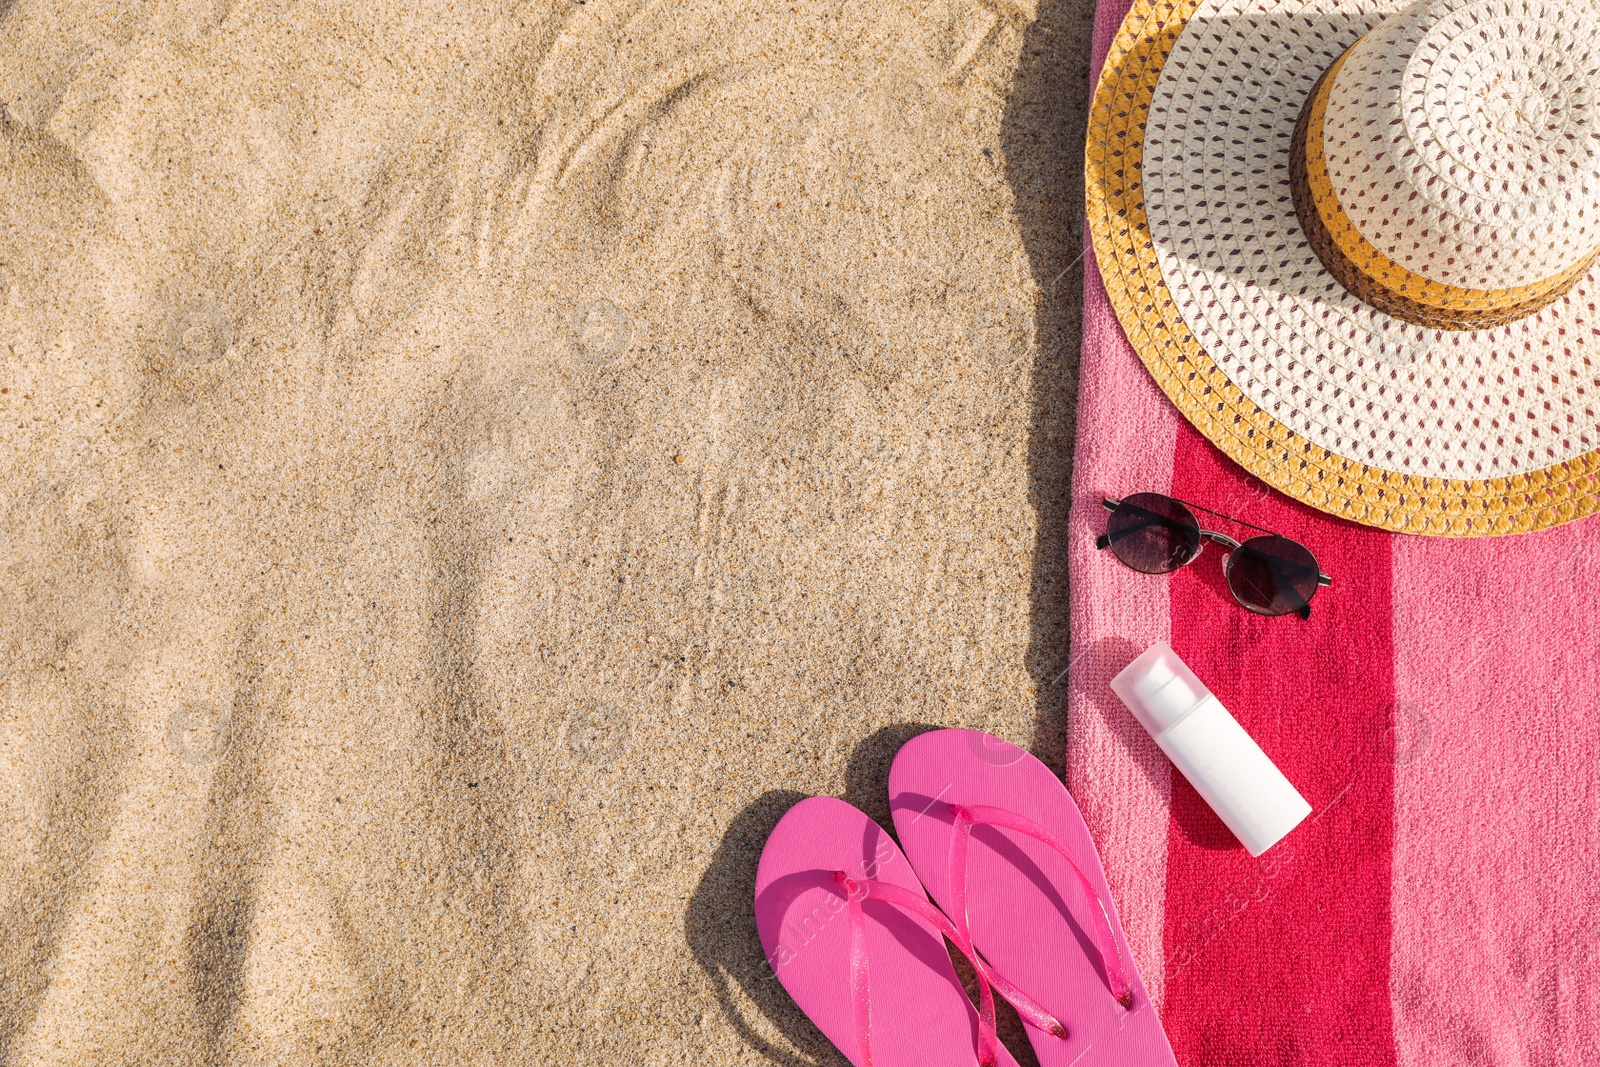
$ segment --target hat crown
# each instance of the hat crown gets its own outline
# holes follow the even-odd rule
[[[1506,290],[1539,284],[1585,262],[1600,244],[1600,7],[1591,0],[1424,0],[1395,13],[1352,48],[1330,89],[1323,135],[1329,181],[1349,220],[1366,240],[1396,263],[1430,281],[1470,290]]]

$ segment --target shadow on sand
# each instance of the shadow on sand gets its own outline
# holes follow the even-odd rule
[[[848,1061],[798,1008],[774,976],[762,953],[753,910],[756,871],[763,844],[777,822],[805,794],[778,789],[762,795],[735,816],[690,900],[685,923],[685,936],[696,960],[711,980],[722,1013],[743,1041],[772,1063],[784,1067],[846,1067]],[[888,769],[897,750],[910,738],[937,727],[918,722],[883,727],[856,746],[849,761],[844,799],[859,808],[892,833],[887,790]],[[1021,1067],[1038,1067],[1020,1020],[1009,1005],[997,1002],[999,1036]],[[957,970],[971,997],[977,997],[974,979],[964,960],[955,959]],[[800,1054],[777,1046],[763,1034],[775,1028]],[[761,1019],[752,1018],[751,1005]]]

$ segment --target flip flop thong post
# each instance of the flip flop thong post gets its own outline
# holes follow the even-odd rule
[[[1037,759],[1005,741],[977,731],[939,730],[914,737],[899,750],[889,776],[890,804],[897,833],[916,875],[983,963],[981,972],[1018,1010],[1042,1067],[1175,1067],[1174,1056],[1129,951],[1095,847],[1074,801],[1058,778]],[[1066,1033],[1049,1027],[1057,1019]]]
[[[799,1006],[856,1067],[1016,1067],[1015,1061],[995,1037],[993,1001],[988,982],[979,974],[980,1008],[975,1010],[956,975],[943,941],[949,939],[973,959],[949,920],[932,906],[906,859],[887,832],[854,806],[833,798],[809,798],[789,810],[770,834],[758,866],[755,893],[756,922],[769,965]]]

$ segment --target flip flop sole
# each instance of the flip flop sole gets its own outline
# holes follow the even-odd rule
[[[801,1009],[857,1067],[861,1067],[850,986],[851,933],[847,905],[834,880],[834,871],[890,883],[920,896],[925,893],[906,858],[888,834],[859,809],[834,798],[808,798],[789,810],[770,834],[758,865],[754,913],[768,965]],[[930,923],[882,902],[869,899],[863,903],[871,1003],[871,1039],[874,1067],[975,1067],[978,1018],[954,971],[943,937]],[[1017,1067],[1003,1048],[998,1050],[998,1067]]]
[[[1107,917],[1134,994],[1132,1010],[1125,1010],[1112,995],[1078,879],[1061,855],[1027,835],[987,824],[972,829],[966,870],[968,925],[975,947],[994,969],[1063,1022],[1069,1032],[1065,1040],[1028,1026],[1028,1034],[1043,1067],[1176,1067],[1170,1046],[1130,954],[1095,847],[1074,801],[1058,778],[1036,758],[1002,740],[977,731],[943,730],[919,735],[900,748],[889,775],[890,803],[896,830],[910,863],[935,902],[949,914],[952,900],[950,846],[955,818],[950,806],[1001,808],[1032,820],[1063,844],[1107,906]]]

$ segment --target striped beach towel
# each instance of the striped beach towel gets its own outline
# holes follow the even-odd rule
[[[1316,513],[1252,479],[1182,420],[1127,345],[1089,253],[1070,552],[1073,642],[1067,780],[1097,838],[1124,921],[1181,1065],[1519,1066],[1600,1064],[1600,519],[1533,534],[1486,540],[1429,539],[1381,533]],[[1316,809],[1308,821],[1259,859],[1251,859],[1143,733],[1108,688],[1108,678],[1157,639],[1167,640],[1240,720]],[[1094,546],[1105,520],[1101,497],[1161,491],[1291,536],[1309,546],[1335,582],[1317,596],[1311,619],[1259,617],[1236,608],[1223,584],[1216,548],[1171,577],[1135,574]],[[1098,69],[1129,2],[1102,0],[1096,19],[1094,70]]]

